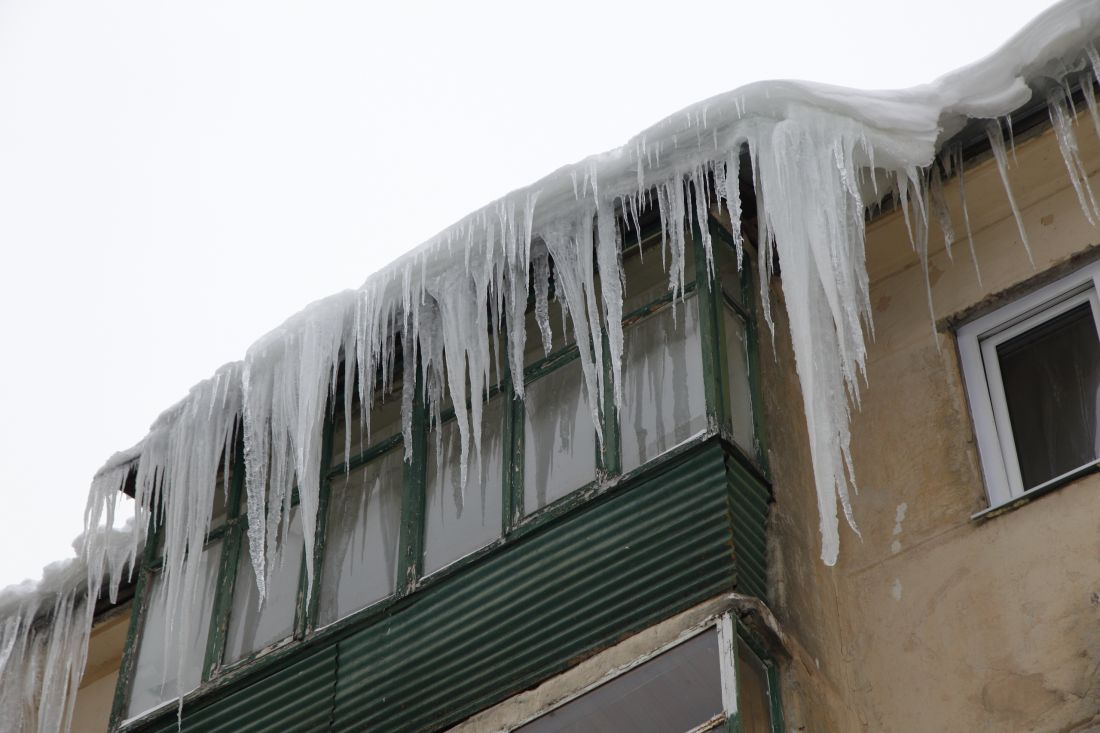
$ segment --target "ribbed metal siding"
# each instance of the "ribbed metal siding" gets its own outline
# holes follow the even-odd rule
[[[729,492],[722,450],[717,441],[650,476],[638,485],[624,488],[545,528],[422,594],[417,603],[340,643],[340,673],[336,689],[335,731],[423,731],[439,729],[533,684],[657,621],[734,586],[735,574],[728,510]]]
[[[269,733],[273,731],[292,733],[329,730],[332,715],[333,693],[336,674],[336,648],[329,647],[277,671],[273,674],[198,709],[185,711],[181,731],[199,733]],[[159,719],[157,725],[142,729],[150,733],[174,733],[178,730],[175,711],[166,718]]]
[[[742,593],[756,596],[766,601],[766,535],[767,519],[771,497],[769,488],[746,469],[732,456],[726,456],[726,467],[730,496],[729,519],[733,535],[737,566],[737,590]]]
[[[435,731],[539,682],[659,620],[731,588],[765,597],[765,530],[770,494],[766,485],[724,452],[717,438],[693,450],[674,462],[569,514],[432,587],[417,591],[389,615],[327,647],[294,653],[285,667],[234,690],[216,691],[185,712],[182,730],[224,733],[275,731]],[[140,730],[163,733],[177,730],[174,709]]]

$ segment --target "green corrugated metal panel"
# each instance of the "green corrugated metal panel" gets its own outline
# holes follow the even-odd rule
[[[212,693],[184,712],[183,730],[224,732],[281,730],[424,731],[440,729],[557,673],[657,621],[732,588],[764,597],[765,523],[770,495],[766,484],[727,453],[715,437],[662,466],[542,526],[437,583],[416,591],[367,626],[357,624],[327,641],[310,642],[257,674],[267,677]],[[173,710],[137,732],[169,733],[177,728]]]
[[[213,702],[193,711],[186,710],[181,731],[199,733],[267,733],[274,731],[324,731],[329,729],[332,715],[333,693],[336,674],[336,647],[328,647],[241,689],[228,693]],[[145,733],[174,733],[178,730],[174,709],[168,717],[159,719],[155,725],[140,729]]]
[[[748,471],[736,458],[726,455],[726,473],[728,477],[731,507],[729,519],[732,531],[737,563],[738,591],[766,600],[766,535],[767,519],[771,497],[768,486]]]
[[[340,674],[336,691],[335,730],[414,731],[435,730],[532,685],[656,621],[734,586],[735,576],[727,511],[728,493],[721,447],[714,441],[631,487],[621,488],[425,592],[418,602],[341,643]]]

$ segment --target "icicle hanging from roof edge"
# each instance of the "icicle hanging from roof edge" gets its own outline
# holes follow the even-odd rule
[[[87,659],[88,641],[93,621],[95,604],[105,586],[113,599],[117,597],[117,587],[121,577],[131,572],[130,558],[133,534],[127,526],[119,529],[101,525],[73,542],[76,557],[47,566],[39,583],[26,583],[0,591],[0,726],[4,730],[46,733],[60,733],[70,728],[77,692]],[[104,568],[104,576],[92,579],[92,567]]]
[[[1100,210],[1088,179],[1088,172],[1081,158],[1074,127],[1075,121],[1067,109],[1067,94],[1061,86],[1053,86],[1048,90],[1047,99],[1048,112],[1059,148],[1068,176],[1076,194],[1081,210],[1090,224],[1095,226],[1100,219]],[[1091,80],[1086,80],[1082,86],[1091,88]]]
[[[961,145],[955,145],[940,157],[949,176],[952,171],[957,172],[959,198],[959,202],[972,263],[975,271],[975,276],[980,289],[982,286],[982,278],[971,226],[966,196],[965,179],[965,168],[963,158],[963,153]]]
[[[866,346],[863,328],[870,328],[871,316],[868,278],[865,263],[865,203],[858,183],[857,168],[868,165],[874,151],[861,124],[808,109],[779,122],[749,141],[761,214],[762,279],[770,270],[770,252],[774,250],[783,266],[782,284],[798,375],[802,388],[821,523],[822,558],[827,565],[835,564],[839,549],[838,502],[850,527],[858,534],[849,496],[856,486],[851,455],[850,409],[859,405],[859,380],[865,378]],[[914,170],[907,167],[893,172],[898,181],[908,181]]]
[[[306,556],[307,588],[312,590],[314,539],[319,501],[322,439],[326,413],[337,381],[342,353],[356,354],[354,331],[358,292],[348,290],[315,303],[248,349],[240,377],[245,449],[245,483],[249,520],[248,539],[261,604],[266,590],[266,582],[289,531],[292,507],[292,488],[296,486]]]
[[[1001,180],[1020,234],[1021,240],[1030,263],[1034,267],[1035,263],[1022,217],[1014,197],[1009,180],[1007,171],[1008,165],[1003,133],[1000,122],[995,119],[987,120],[986,129],[986,134],[991,146]]]

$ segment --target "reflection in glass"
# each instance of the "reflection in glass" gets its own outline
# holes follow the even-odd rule
[[[581,696],[517,729],[517,733],[661,733],[688,731],[723,712],[717,633],[712,628],[609,681]]]
[[[596,434],[591,414],[584,396],[581,363],[578,359],[526,385],[524,436],[524,511],[528,514],[595,480],[596,462]]]
[[[213,542],[203,552],[202,577],[198,579],[196,591],[184,593],[183,604],[176,616],[176,629],[169,634],[166,629],[166,588],[160,571],[153,576],[148,604],[143,620],[141,642],[134,670],[127,717],[134,717],[164,702],[195,689],[200,683],[221,554],[221,541]],[[178,643],[182,620],[189,619],[189,629],[181,629],[187,635],[182,647],[184,657],[181,661],[178,656],[181,649]]]
[[[1095,460],[1100,456],[1097,403],[1100,399],[1100,344],[1090,305],[1084,303],[1024,333],[997,345],[997,353],[1024,490],[1031,488]]]
[[[397,434],[401,431],[401,386],[400,381],[384,394],[379,393],[375,395],[375,404],[370,414],[369,436],[363,424],[362,413],[357,401],[352,409],[350,432],[342,412],[337,415],[332,424],[332,466],[341,466],[349,455],[353,459],[371,446]]]
[[[230,663],[290,636],[293,632],[303,558],[304,545],[299,510],[293,508],[287,538],[266,586],[266,596],[262,606],[258,606],[258,595],[247,536],[242,536],[225,649],[225,662]]]
[[[490,543],[500,536],[502,523],[503,422],[502,399],[497,395],[484,404],[480,456],[470,455],[468,462],[467,486],[462,487],[460,467],[460,436],[456,421],[452,420],[441,426],[442,453],[438,448],[435,431],[428,436],[425,549],[424,573],[430,573]],[[471,435],[469,451],[473,453],[473,440]]]
[[[742,640],[738,640],[737,677],[738,693],[738,707],[743,733],[772,733],[769,689],[766,669],[761,661]]]
[[[749,378],[748,336],[746,327],[740,316],[727,305],[723,306],[725,338],[725,353],[729,391],[732,434],[736,443],[749,455],[755,455],[755,447],[751,390]]]
[[[623,403],[621,411],[622,471],[628,472],[705,430],[707,425],[697,304],[695,296],[663,309],[626,329],[623,362]]]
[[[330,500],[320,592],[319,620],[323,626],[392,594],[396,586],[403,483],[403,448],[399,446],[334,482]]]

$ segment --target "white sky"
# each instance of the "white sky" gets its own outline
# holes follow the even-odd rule
[[[614,147],[646,126],[692,102],[761,78],[802,78],[869,89],[916,85],[985,55],[1049,4],[1043,0],[802,1],[719,2],[389,3],[306,1],[0,0],[0,478],[0,586],[38,575],[43,564],[71,555],[91,475],[111,454],[140,440],[155,417],[223,363],[241,358],[249,344],[312,300],[360,283],[373,271],[478,206],[588,154]]]

